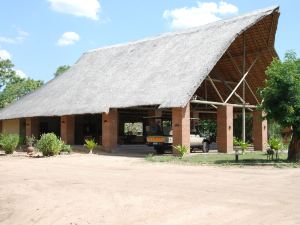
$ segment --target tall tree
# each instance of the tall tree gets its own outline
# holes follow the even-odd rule
[[[295,161],[300,161],[300,59],[297,59],[295,52],[287,52],[283,61],[275,58],[268,68],[266,72],[267,79],[265,88],[261,89],[261,95],[263,99],[261,107],[267,114],[267,118],[272,119],[283,127],[292,127],[293,133],[288,152],[288,160]]]
[[[13,68],[13,66],[14,66],[10,60],[0,60],[0,108],[2,108],[14,101],[31,92],[39,87],[43,84],[43,82],[39,80],[35,80],[27,78],[22,78],[16,75],[16,73]]]
[[[54,74],[55,78],[56,77],[64,73],[68,70],[69,70],[70,66],[68,65],[61,65],[63,66],[59,66]]]
[[[1,60],[1,57],[0,59],[0,89],[1,89],[14,78],[16,77],[16,73],[14,69],[13,70],[14,64],[9,60]]]

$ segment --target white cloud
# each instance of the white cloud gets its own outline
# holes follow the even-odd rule
[[[15,28],[17,32],[17,36],[15,37],[10,37],[0,36],[0,43],[11,44],[19,44],[23,42],[29,35],[30,34],[26,32],[17,27],[13,27]]]
[[[76,32],[65,32],[60,38],[57,42],[58,47],[59,46],[63,46],[72,45],[77,41],[79,41],[80,37]]]
[[[238,12],[238,7],[232,4],[222,1],[218,2],[220,3],[210,2],[197,2],[197,7],[187,7],[179,8],[171,10],[165,10],[163,14],[163,18],[169,21],[172,29],[183,29],[200,26],[209,23],[214,22],[221,19],[221,16],[229,15],[230,14],[234,14]]]
[[[10,60],[11,59],[11,55],[8,51],[4,50],[0,50],[0,58],[1,60],[5,60],[9,59]]]
[[[69,14],[81,17],[85,17],[93,20],[97,20],[99,19],[98,14],[101,8],[101,6],[98,0],[47,0],[50,2],[51,6],[52,9],[58,12]]]
[[[15,71],[17,76],[21,77],[22,78],[28,78],[28,77],[22,70],[16,69]]]

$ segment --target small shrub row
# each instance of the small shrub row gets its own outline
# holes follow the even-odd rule
[[[33,146],[45,156],[51,156],[56,155],[62,152],[66,152],[70,153],[71,151],[71,146],[66,144],[59,138],[53,133],[46,133],[41,136],[39,140],[38,140],[33,136],[26,137],[26,143],[28,147],[32,147]],[[1,134],[0,137],[0,147],[4,150],[6,154],[12,154],[17,148],[19,146],[23,144],[25,139],[16,134]]]

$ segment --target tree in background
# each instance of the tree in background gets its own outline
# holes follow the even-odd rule
[[[16,77],[16,73],[14,69],[13,68],[14,66],[10,60],[1,60],[1,57],[0,59],[0,90],[8,83],[10,82]]]
[[[267,118],[277,122],[282,127],[292,127],[292,132],[293,132],[291,141],[289,145],[288,154],[288,160],[295,161],[300,161],[300,61],[294,52],[287,52],[283,61],[275,58],[266,71],[267,80],[266,81],[266,85],[261,91],[262,102],[261,107],[267,114]]]
[[[13,68],[14,66],[10,60],[1,60],[0,58],[0,108],[2,108],[14,101],[31,92],[39,87],[43,85],[43,82],[39,80],[35,80],[27,78],[22,78],[18,76]]]
[[[69,65],[61,65],[63,66],[59,66],[54,74],[55,78],[56,77],[64,73],[71,68],[70,67]]]

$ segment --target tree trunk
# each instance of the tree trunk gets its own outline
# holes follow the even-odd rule
[[[288,154],[288,160],[293,161],[300,161],[300,134],[293,129],[293,133],[292,138],[289,145]]]

